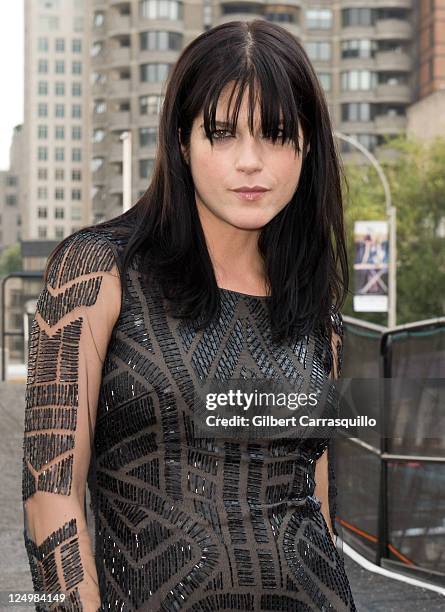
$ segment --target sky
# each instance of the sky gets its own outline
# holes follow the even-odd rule
[[[23,95],[24,47],[23,0],[15,0],[5,5],[0,24],[0,69],[2,88],[2,92],[0,96],[0,170],[6,170],[9,165],[9,152],[14,126],[23,122]],[[1,3],[6,4],[5,0]]]

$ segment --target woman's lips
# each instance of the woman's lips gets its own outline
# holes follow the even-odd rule
[[[233,193],[241,199],[243,200],[247,200],[252,201],[257,200],[263,197],[269,191],[234,191]]]

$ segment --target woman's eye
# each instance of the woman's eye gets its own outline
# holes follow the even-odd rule
[[[227,136],[221,136],[221,134],[232,134],[227,130],[216,130],[212,132],[212,136],[217,140],[223,140],[227,138]],[[280,134],[281,134],[285,131],[279,128],[278,133],[279,131],[278,138],[280,138]],[[273,137],[269,136],[270,140]]]
[[[217,134],[227,134],[231,133],[227,130],[217,130],[212,132],[212,136],[217,138],[215,139],[218,140],[222,140],[226,138],[226,136],[221,136]]]

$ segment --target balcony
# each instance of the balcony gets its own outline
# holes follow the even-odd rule
[[[404,132],[406,128],[407,122],[406,116],[402,115],[396,115],[386,114],[384,115],[376,116],[374,122],[375,132],[379,134],[394,133]]]
[[[109,148],[109,161],[112,162],[122,162],[123,158],[123,145],[122,141],[118,142],[112,142],[111,146]]]
[[[375,100],[379,102],[388,102],[411,103],[412,95],[411,89],[408,85],[402,84],[395,85],[385,84],[379,84],[375,89]]]
[[[107,17],[108,33],[111,36],[122,33],[129,33],[131,26],[131,19],[130,15],[122,14],[117,11],[114,11]]]
[[[107,57],[107,63],[113,65],[127,65],[130,63],[131,53],[131,47],[114,47],[110,46],[108,50]]]
[[[114,172],[109,181],[109,189],[110,193],[122,193],[123,191],[123,176],[120,174],[114,174]]]
[[[110,79],[108,83],[107,94],[111,97],[117,97],[121,98],[126,96],[130,90],[131,79],[116,79],[114,80]]]
[[[122,128],[123,129],[128,129],[130,125],[130,111],[119,111],[117,112],[109,112],[109,124],[112,129]]]
[[[93,157],[105,157],[108,153],[109,148],[109,144],[107,142],[105,138],[104,140],[103,140],[99,142],[92,142],[92,151]]]
[[[375,58],[376,66],[377,70],[411,71],[412,67],[412,61],[410,55],[404,52],[394,51],[380,51],[376,53]]]
[[[375,38],[379,39],[383,38],[388,39],[411,39],[413,35],[412,27],[411,23],[405,20],[397,19],[383,19],[377,21],[375,25],[374,32]]]

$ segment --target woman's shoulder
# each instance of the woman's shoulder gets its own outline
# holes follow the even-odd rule
[[[114,263],[120,263],[130,240],[134,233],[135,227],[128,215],[123,214],[113,218],[104,222],[82,227],[75,232],[65,238],[62,242],[72,250],[80,249],[79,255],[94,255],[97,264],[101,263],[112,267]]]

